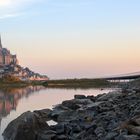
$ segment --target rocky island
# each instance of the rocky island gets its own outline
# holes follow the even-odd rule
[[[50,109],[39,110],[32,112],[28,111],[23,114],[9,124],[5,130],[3,134],[5,140],[139,140],[140,138],[140,87],[139,89],[140,82],[138,79],[136,82],[132,82],[127,84],[123,88],[116,91],[105,94],[94,96],[75,95],[74,99],[70,100],[64,101],[60,104],[55,106],[52,110]],[[50,125],[50,121],[52,122]]]
[[[28,68],[26,66],[25,68],[19,65],[19,62],[16,55],[11,54],[11,53],[7,48],[3,48],[3,46],[1,40],[1,36],[0,39],[0,80],[8,76],[15,77],[15,78],[20,80],[21,81],[40,81],[44,80],[44,81],[48,80],[48,77],[46,75],[42,75],[38,73],[34,72]]]

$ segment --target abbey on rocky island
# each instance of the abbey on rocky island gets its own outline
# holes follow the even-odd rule
[[[1,35],[0,38],[0,66],[10,65],[11,64],[18,64],[18,61],[16,55],[12,55],[8,49],[4,48],[3,48],[1,40]]]
[[[30,70],[29,68],[25,67],[25,68],[20,66],[18,63],[18,60],[16,55],[12,55],[8,49],[4,48],[3,48],[1,40],[1,35],[0,38],[0,78],[2,78],[7,75],[13,76],[18,78],[23,81],[29,80],[32,81],[38,81],[36,80],[40,81],[45,80],[45,81],[49,79],[46,75],[41,75],[38,73],[36,73]]]

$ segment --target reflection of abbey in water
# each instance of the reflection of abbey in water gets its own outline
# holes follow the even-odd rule
[[[0,39],[0,78],[4,77],[6,75],[14,76],[18,78],[23,81],[30,80],[41,80],[39,81],[46,80],[44,81],[48,80],[48,77],[45,75],[41,75],[38,73],[36,73],[32,71],[28,68],[24,68],[22,67],[18,64],[18,60],[16,55],[12,55],[8,49],[4,48],[3,48],[1,40],[1,36]]]
[[[16,110],[17,104],[18,106],[18,102],[21,98],[26,97],[28,97],[29,96],[37,91],[39,91],[43,89],[45,89],[45,87],[41,86],[29,86],[29,87],[17,89],[12,89],[2,90],[4,91],[0,90],[0,120],[1,122],[2,118],[8,117],[6,116],[9,115],[12,110]]]

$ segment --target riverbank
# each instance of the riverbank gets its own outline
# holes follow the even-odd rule
[[[21,81],[17,79],[14,77],[2,80],[0,80],[0,88],[11,87],[19,87],[34,86],[38,85],[50,88],[84,88],[82,89],[91,88],[108,88],[112,86],[116,85],[118,84],[114,84],[109,82],[105,80],[99,79],[72,79],[56,80],[40,81]]]
[[[97,96],[93,96],[75,95],[74,99],[62,102],[62,104],[56,105],[52,110],[48,109],[37,111],[31,112],[29,111],[23,114],[15,120],[8,125],[3,134],[7,140],[13,139],[14,140],[74,140],[113,140],[111,139],[118,140],[136,140],[140,139],[140,93],[139,86],[135,86],[130,83],[129,88],[125,88],[121,91],[117,91],[106,94],[99,95]],[[51,120],[52,124],[53,125],[49,125]]]
[[[49,80],[43,83],[44,86],[52,88],[94,88],[92,87],[96,88],[111,87],[113,84],[114,86],[114,84],[102,79],[63,79],[61,80]]]

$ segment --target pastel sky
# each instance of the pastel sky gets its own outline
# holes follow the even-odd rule
[[[88,77],[90,78],[102,76],[111,75],[140,71],[140,20],[140,0],[0,0],[0,32],[2,36],[3,46],[11,50],[12,53],[16,53],[21,65],[29,67],[33,70],[40,73],[45,74],[54,79],[59,78],[81,78]]]

